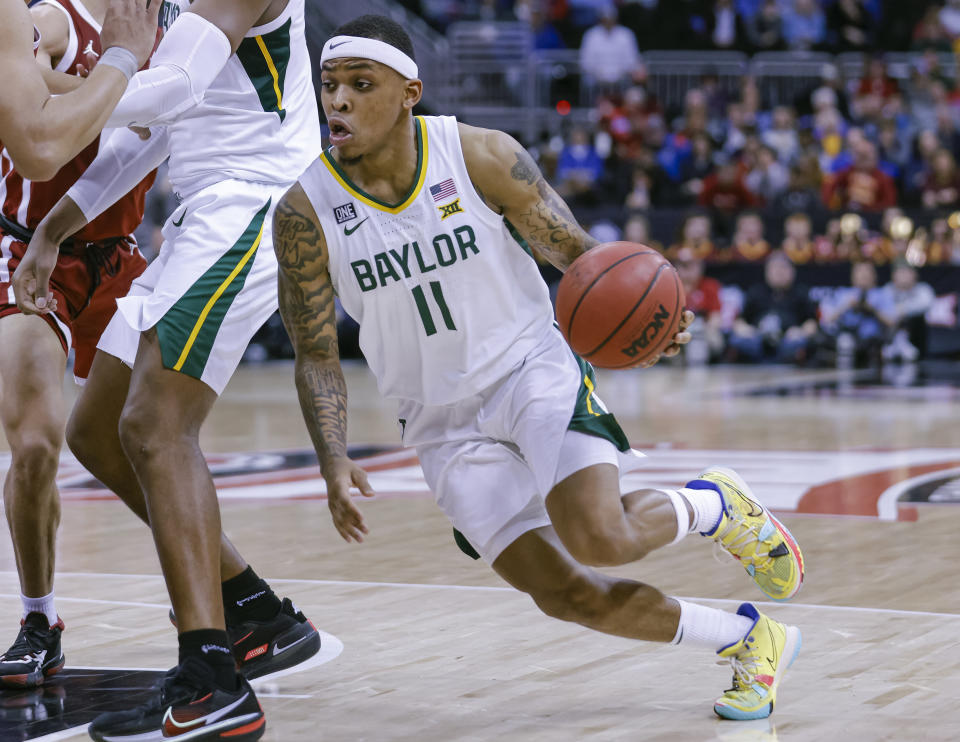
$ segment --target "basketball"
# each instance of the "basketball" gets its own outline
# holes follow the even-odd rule
[[[656,357],[670,344],[678,329],[685,302],[685,296],[676,270],[658,251],[641,244],[620,241],[602,244],[587,251],[570,266],[560,283],[556,303],[556,316],[562,332],[573,350],[590,363],[603,368],[620,369],[640,365]]]

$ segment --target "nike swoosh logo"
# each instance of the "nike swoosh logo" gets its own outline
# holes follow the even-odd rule
[[[350,41],[344,41],[336,44],[331,44],[329,48],[332,50],[347,43],[350,43]]]
[[[226,706],[216,710],[204,716],[181,723],[176,720],[173,716],[173,707],[168,707],[164,715],[161,725],[161,729],[165,728],[172,729],[168,734],[178,735],[182,732],[204,725],[211,724],[226,716],[245,701],[250,693],[245,693],[238,700]],[[169,722],[170,727],[167,726]]]
[[[187,214],[187,209],[185,209],[180,218],[179,221],[174,221],[172,225],[179,228],[182,224],[185,217],[186,212]]]
[[[363,223],[369,219],[369,217],[366,217],[352,228],[344,227],[344,235],[349,236],[353,234]]]
[[[283,647],[275,646],[273,652],[273,656],[279,655],[295,646],[304,641],[310,638],[311,635],[307,635],[295,641],[290,644]]]

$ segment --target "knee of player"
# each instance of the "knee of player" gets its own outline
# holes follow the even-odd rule
[[[625,523],[611,524],[585,522],[573,531],[565,535],[562,539],[567,549],[576,560],[582,564],[593,567],[617,566],[641,557],[646,552],[638,553],[639,545],[630,539]]]
[[[51,478],[55,477],[60,451],[60,430],[21,432],[11,437],[11,467],[17,474],[28,477],[34,481],[41,480],[45,476]]]
[[[163,445],[165,437],[157,420],[151,421],[148,416],[144,414],[135,408],[125,408],[120,418],[118,430],[121,443],[125,453],[133,461],[149,458],[157,452]]]
[[[81,464],[88,468],[88,463],[95,452],[94,437],[89,430],[83,420],[78,420],[75,416],[71,416],[68,421],[65,432],[65,439],[69,449]]]

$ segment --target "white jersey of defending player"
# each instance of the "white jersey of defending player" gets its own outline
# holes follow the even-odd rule
[[[204,95],[202,102],[185,113],[170,127],[170,177],[175,192],[183,198],[211,184],[228,179],[282,184],[294,182],[305,166],[320,154],[321,131],[305,34],[304,0],[290,0],[281,14],[270,23],[252,28]],[[190,0],[164,0],[160,13],[160,26],[166,30],[190,5]]]
[[[527,355],[552,331],[553,311],[546,286],[528,249],[506,219],[488,208],[471,183],[463,157],[457,123],[453,117],[416,117],[419,156],[417,176],[411,192],[397,205],[384,204],[352,184],[327,151],[299,179],[317,214],[328,246],[330,276],[345,310],[360,323],[360,345],[383,395],[426,405],[447,405],[475,394],[519,367]]]

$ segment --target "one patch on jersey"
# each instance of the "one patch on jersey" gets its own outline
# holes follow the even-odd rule
[[[440,183],[430,186],[429,191],[435,202],[439,202],[453,196],[458,194],[457,188],[453,178],[450,178]]]
[[[437,207],[441,214],[441,221],[456,213],[463,213],[464,211],[460,205],[460,199],[458,198],[446,205],[441,205]]]
[[[340,224],[357,218],[357,215],[354,203],[348,203],[343,205],[335,207],[333,210],[334,215],[338,224]]]

